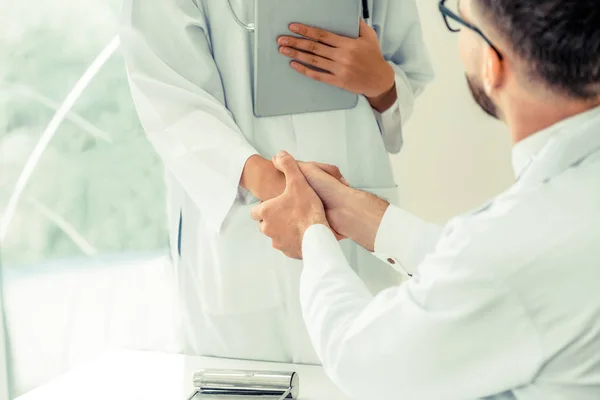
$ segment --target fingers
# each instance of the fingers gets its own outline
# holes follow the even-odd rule
[[[288,36],[283,36],[278,39],[278,44],[284,48],[291,48],[299,50],[326,58],[331,60],[334,59],[335,49],[327,45],[311,40],[299,38]]]
[[[348,182],[346,181],[338,167],[334,165],[319,163],[314,163],[314,165],[346,185],[348,185]]]
[[[298,72],[314,80],[325,83],[332,86],[341,87],[342,84],[338,78],[334,75],[329,73],[316,71],[298,62],[295,61],[291,63],[291,67],[295,69]]]
[[[340,47],[344,45],[349,39],[339,35],[337,35],[319,28],[311,27],[301,24],[291,24],[289,28],[293,32],[300,35],[314,40],[318,42],[326,44],[332,47]]]
[[[260,203],[252,208],[251,211],[251,216],[253,220],[257,221],[261,221],[263,220],[264,206],[265,203]]]
[[[334,62],[326,58],[320,56],[307,53],[297,50],[293,48],[285,47],[280,47],[280,53],[288,57],[329,72],[334,72],[336,65]]]
[[[302,172],[310,183],[310,178],[314,178],[314,174],[325,173],[336,179],[345,185],[350,186],[347,180],[343,176],[341,172],[338,167],[334,165],[315,162],[308,163],[300,163],[300,168]]]
[[[268,224],[265,220],[264,221],[266,212],[265,211],[261,204],[252,208],[251,212],[251,216],[254,220],[258,222],[258,228],[261,233],[269,237],[270,237],[268,230]]]
[[[266,230],[266,224],[264,221],[264,204],[266,203],[262,203],[255,206],[251,209],[251,215],[252,219],[258,222],[258,228],[261,233],[267,235],[268,237]]]

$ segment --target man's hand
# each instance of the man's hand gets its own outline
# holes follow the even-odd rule
[[[302,242],[304,234],[309,227],[315,224],[322,224],[329,227],[322,202],[306,180],[296,160],[286,152],[281,152],[273,160],[273,165],[284,174],[286,183],[284,193],[273,199],[255,206],[252,210],[252,218],[259,222],[259,229],[266,235],[271,238],[273,247],[281,251],[289,257],[302,260]],[[314,167],[335,181],[339,182],[315,165]]]
[[[240,185],[250,191],[255,197],[261,201],[266,201],[274,198],[282,194],[286,186],[285,175],[278,169],[274,166],[273,162],[258,155],[254,155],[249,158],[245,165],[240,182]],[[302,164],[311,164],[316,166],[338,180],[347,185],[346,181],[343,177],[338,167],[332,165],[313,162]]]
[[[363,21],[361,21],[360,36],[356,39],[340,36],[324,30],[300,24],[290,24],[290,31],[304,37],[283,36],[278,39],[281,54],[295,60],[290,65],[297,71],[311,78],[346,90],[367,97],[372,107],[382,112],[388,109],[396,100],[395,81],[395,74],[393,69],[385,60],[381,52],[376,32]],[[320,72],[305,66],[309,65],[327,72]]]
[[[390,203],[371,194],[354,189],[341,183],[323,171],[315,165],[308,163],[301,163],[300,168],[306,179],[320,198],[325,208],[327,218],[331,228],[340,235],[351,239],[368,250],[373,251],[377,232],[384,214]]]

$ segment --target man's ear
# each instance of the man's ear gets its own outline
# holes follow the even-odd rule
[[[501,86],[504,79],[504,68],[503,61],[499,57],[496,51],[489,47],[484,50],[485,52],[483,58],[482,72],[484,91],[490,97],[494,90]]]

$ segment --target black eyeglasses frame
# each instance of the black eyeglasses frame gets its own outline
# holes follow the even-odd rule
[[[461,25],[473,31],[483,38],[486,43],[496,52],[500,60],[502,60],[503,56],[494,44],[489,39],[479,28],[463,19],[460,15],[457,14],[446,6],[445,4],[447,0],[439,0],[439,9],[443,17],[445,23],[448,29],[452,32],[459,32],[461,29],[453,29],[448,20],[449,18],[457,22]]]

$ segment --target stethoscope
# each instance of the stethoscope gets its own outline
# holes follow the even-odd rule
[[[363,18],[368,25],[370,25],[370,17],[371,19],[369,7],[368,0],[362,0],[362,6]]]
[[[238,17],[231,3],[231,0],[226,0],[229,9],[232,16],[237,24],[249,32],[254,32],[255,28],[255,23],[250,23],[246,24]],[[368,0],[362,0],[362,10],[363,18],[368,25],[370,25],[370,12],[368,2]]]

